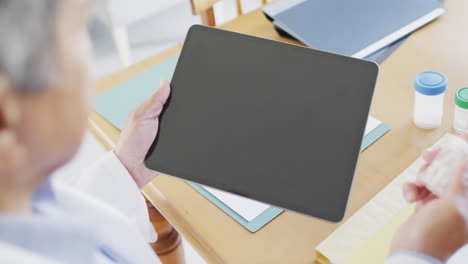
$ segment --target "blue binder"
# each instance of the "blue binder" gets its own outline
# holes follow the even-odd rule
[[[136,76],[100,94],[95,98],[94,107],[95,111],[119,129],[122,129],[125,120],[128,114],[142,102],[157,90],[159,83],[162,78],[171,79],[176,66],[179,55],[178,54]],[[226,213],[251,232],[257,231],[285,210],[271,206],[251,221],[246,220],[198,184],[187,183]],[[387,124],[382,123],[364,137],[361,148],[361,151],[368,147],[379,138],[385,134],[390,128]]]
[[[360,58],[365,58],[371,54],[406,36],[412,32],[443,14],[447,10],[441,7],[440,1],[432,0],[356,0],[352,1],[346,0],[281,0],[266,7],[262,10],[276,26],[307,45],[314,48],[344,55]]]

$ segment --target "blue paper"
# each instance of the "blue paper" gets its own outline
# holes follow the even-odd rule
[[[174,56],[142,73],[137,76],[122,83],[98,95],[95,99],[94,110],[111,123],[121,130],[128,114],[147,98],[151,96],[159,87],[160,81],[163,77],[170,81],[176,66],[180,54]]]
[[[239,223],[247,229],[252,232],[256,232],[257,231],[285,210],[272,206],[271,206],[251,221],[250,222],[246,220],[227,205],[222,202],[209,192],[202,186],[192,183],[187,183],[190,185],[196,190],[221,209]]]
[[[363,151],[385,134],[392,128],[388,125],[384,123],[381,123],[381,124],[365,135],[362,142],[361,147],[361,152]]]

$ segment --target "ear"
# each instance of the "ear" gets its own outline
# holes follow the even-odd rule
[[[24,157],[23,147],[19,144],[17,139],[18,133],[18,126],[20,122],[20,117],[18,96],[14,93],[7,77],[0,72],[0,175],[15,173]]]

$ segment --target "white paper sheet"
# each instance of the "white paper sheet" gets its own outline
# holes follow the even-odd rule
[[[257,201],[247,198],[216,189],[207,186],[203,186],[205,189],[237,213],[246,220],[250,222],[251,221],[263,212],[270,207],[270,205]]]
[[[366,126],[365,131],[365,135],[366,135],[382,123],[382,122],[376,119],[371,116],[369,116]]]
[[[254,200],[233,194],[206,186],[203,186],[204,188],[222,202],[229,207],[246,220],[250,222],[263,212],[268,209],[270,205]],[[370,116],[369,117],[366,125],[365,134],[367,134],[370,132],[382,123],[382,122]]]

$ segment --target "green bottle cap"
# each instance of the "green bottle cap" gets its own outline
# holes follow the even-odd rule
[[[465,88],[461,88],[456,92],[455,101],[456,105],[457,105],[462,108],[467,109],[468,109],[468,87],[463,87]]]

